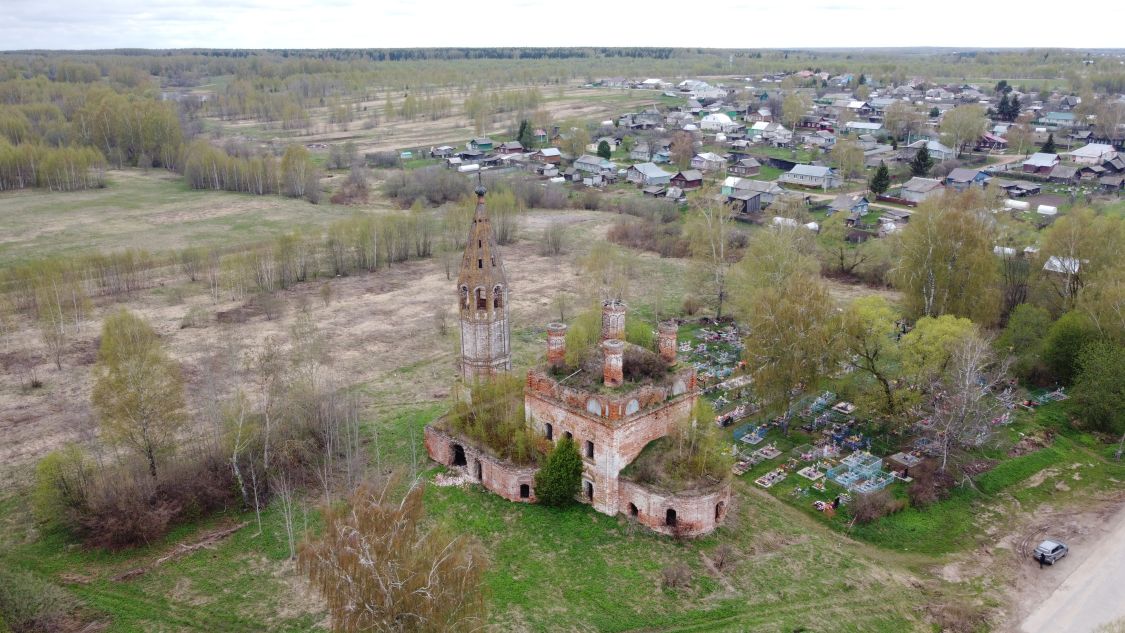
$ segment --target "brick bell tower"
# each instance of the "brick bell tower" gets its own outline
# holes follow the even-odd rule
[[[468,382],[511,370],[510,335],[507,280],[484,202],[486,189],[478,182],[476,211],[469,231],[467,244],[457,281],[459,300],[461,336],[460,368],[463,379]]]

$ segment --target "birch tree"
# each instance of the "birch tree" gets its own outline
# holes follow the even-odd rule
[[[726,203],[712,199],[714,192],[706,189],[694,200],[685,229],[689,240],[695,271],[702,284],[698,291],[713,298],[717,320],[722,318],[727,292],[727,277],[733,262],[731,255],[728,251],[734,223],[732,209]]]
[[[891,273],[895,283],[904,293],[907,311],[916,316],[934,316],[949,314],[968,317],[979,323],[993,323],[999,310],[998,281],[999,269],[993,250],[995,227],[986,217],[984,198],[973,192],[962,194],[948,194],[921,204],[902,234],[900,259]]]
[[[166,355],[156,334],[146,322],[125,309],[107,317],[103,325],[92,397],[104,437],[110,442],[135,450],[147,461],[151,478],[157,478],[158,461],[175,450],[175,435],[187,423],[182,377],[179,365]]]

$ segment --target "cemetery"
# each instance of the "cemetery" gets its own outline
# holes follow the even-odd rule
[[[901,435],[873,434],[871,422],[863,409],[830,389],[812,391],[799,396],[784,416],[765,415],[740,356],[743,346],[739,338],[744,335],[736,324],[717,324],[706,320],[682,326],[678,352],[696,370],[705,400],[714,408],[716,425],[730,431],[734,475],[744,477],[781,500],[827,517],[856,496],[889,489],[894,495],[905,495],[905,486],[913,480],[910,472],[941,453],[940,435],[930,417],[922,416]],[[991,423],[1003,427],[1013,422],[1015,411],[1026,410],[1068,398],[1062,388],[1027,392],[1011,384],[995,395],[1003,410]]]

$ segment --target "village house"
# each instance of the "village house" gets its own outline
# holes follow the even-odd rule
[[[671,177],[670,181],[672,185],[686,191],[700,188],[703,184],[703,174],[699,170],[693,169],[681,171]]]
[[[1071,160],[1080,165],[1099,165],[1104,162],[1112,160],[1117,157],[1118,153],[1112,145],[1096,143],[1091,143],[1067,153]]]
[[[963,192],[973,186],[981,188],[986,187],[991,178],[984,171],[975,169],[965,168],[954,168],[943,181],[945,185],[959,192]]]
[[[930,158],[937,162],[941,162],[955,158],[956,154],[954,150],[937,141],[923,139],[910,144],[905,147],[900,154],[901,159],[905,161],[911,161],[923,145],[927,148]]]
[[[845,124],[845,129],[848,133],[869,134],[876,134],[883,131],[883,127],[882,123],[865,121],[850,121]]]
[[[746,120],[750,122],[768,122],[772,121],[772,113],[769,107],[756,107],[752,104],[748,109]]]
[[[1079,168],[1071,165],[1058,164],[1049,172],[1048,179],[1050,182],[1064,184],[1077,184],[1082,178]],[[1092,169],[1098,166],[1086,166]]]
[[[759,174],[761,166],[758,160],[751,157],[739,159],[729,166],[727,170],[729,174],[736,176],[753,176]]]
[[[615,173],[617,168],[615,164],[603,158],[589,154],[585,154],[574,161],[573,165],[575,169],[586,174],[605,175]]]
[[[743,193],[755,193],[760,194],[762,207],[772,203],[787,192],[775,182],[729,176],[723,182],[721,188],[721,194],[728,197]]]
[[[1125,175],[1121,174],[1115,174],[1111,175],[1103,176],[1098,179],[1099,186],[1103,191],[1111,193],[1120,193],[1125,186]]]
[[[1074,112],[1049,112],[1040,118],[1040,122],[1049,126],[1062,127],[1069,128],[1075,126],[1077,122],[1077,118]]]
[[[446,145],[435,147],[430,150],[431,157],[444,159],[453,156],[456,152],[456,148]]]
[[[496,149],[497,153],[506,155],[523,153],[525,150],[521,143],[517,141],[508,141],[500,144]]]
[[[806,144],[824,149],[831,149],[835,144],[837,139],[834,134],[826,130],[819,130],[815,132],[804,134],[802,140]]]
[[[474,150],[482,152],[487,152],[492,151],[494,144],[490,138],[483,137],[471,139],[466,145],[466,148],[470,150]]]
[[[533,160],[537,162],[555,165],[558,165],[561,161],[562,157],[561,152],[558,148],[550,147],[538,150],[531,155]]]
[[[733,121],[727,113],[717,112],[704,115],[700,122],[700,128],[705,131],[728,132],[742,126]]]
[[[1104,163],[1100,165],[1078,165],[1073,167],[1077,176],[1081,180],[1085,180],[1089,181],[1096,180],[1110,172],[1105,165],[1109,163]],[[1065,165],[1060,165],[1052,171],[1052,175]]]
[[[705,172],[712,171],[719,171],[725,168],[726,161],[723,157],[707,151],[706,153],[698,154],[691,159],[691,168]]]
[[[942,182],[938,180],[918,177],[913,177],[902,186],[901,191],[901,198],[911,203],[917,204],[932,196],[941,194],[944,188]]]
[[[632,149],[629,154],[629,159],[635,161],[642,161],[646,162],[652,160],[652,156],[648,143],[637,143]]]
[[[828,206],[828,216],[838,212],[853,214],[857,217],[862,217],[868,214],[869,206],[869,201],[867,197],[861,194],[849,194],[846,193],[837,195]]]
[[[1045,153],[1033,153],[1029,158],[1022,163],[1022,171],[1026,173],[1031,173],[1047,175],[1061,162],[1057,154]]]
[[[989,132],[985,132],[978,141],[976,146],[978,150],[1002,150],[1007,148],[1008,142],[1007,140],[995,134]]]
[[[826,189],[834,188],[840,185],[840,180],[834,169],[825,166],[798,164],[789,171],[781,175],[777,180],[782,183]]]
[[[657,185],[668,185],[673,174],[665,171],[655,164],[650,162],[629,166],[625,176],[627,181],[646,187]]]

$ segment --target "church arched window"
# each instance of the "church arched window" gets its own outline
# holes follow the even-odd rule
[[[460,303],[461,309],[466,310],[469,308],[469,291],[467,286],[460,286]]]
[[[499,309],[503,308],[504,304],[504,295],[502,286],[498,285],[493,288],[493,306],[495,309]]]

